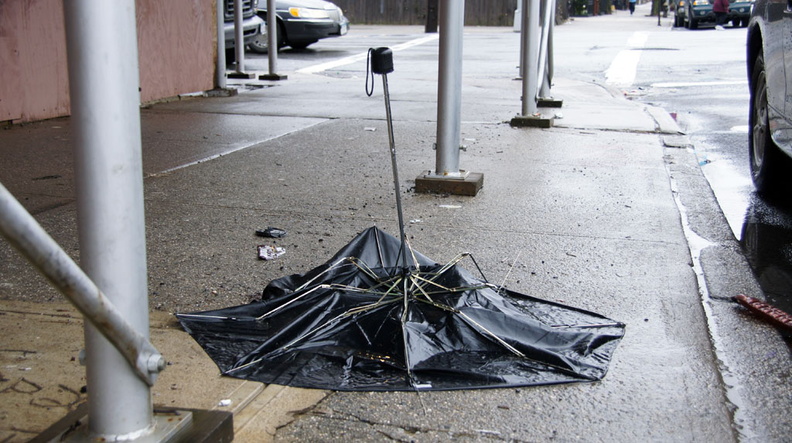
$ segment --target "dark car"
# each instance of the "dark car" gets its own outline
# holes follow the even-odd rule
[[[684,26],[690,29],[697,29],[699,24],[706,23],[715,24],[715,15],[712,9],[712,0],[686,0],[681,2],[680,8],[684,8],[684,12],[678,10],[675,16],[675,26]],[[730,0],[730,7],[726,22],[731,22],[733,27],[747,26],[750,16],[751,8],[753,4],[753,0]]]
[[[289,46],[295,49],[303,49],[321,39],[345,35],[349,29],[349,22],[339,7],[329,1],[315,0],[277,0],[276,4],[277,26],[277,37],[278,47]],[[262,34],[253,40],[249,45],[250,49],[255,52],[263,53],[267,52],[267,34]],[[267,0],[259,0],[258,7],[260,17],[266,21],[267,17]]]
[[[754,1],[752,0],[748,1],[744,0],[735,0],[730,2],[730,6],[727,21],[730,21],[734,27],[740,26],[745,27],[748,25]]]
[[[792,101],[787,97],[792,88],[792,41],[789,37],[792,21],[788,3],[774,0],[757,0],[752,11],[747,34],[747,71],[750,89],[749,142],[750,171],[755,188],[761,193],[775,193],[788,184],[790,157],[792,153]]]
[[[686,5],[688,0],[672,0],[671,7],[673,11],[674,15],[674,20],[673,27],[680,27],[685,25],[685,19],[687,11]]]

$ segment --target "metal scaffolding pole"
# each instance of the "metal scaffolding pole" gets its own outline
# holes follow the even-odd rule
[[[139,84],[135,0],[119,0],[111,2],[97,2],[93,0],[71,0],[64,3],[72,116],[75,130],[75,169],[81,261],[82,268],[134,328],[148,340],[149,332],[140,119],[139,108]],[[109,441],[135,439],[152,432],[153,415],[150,389],[123,357],[91,324],[85,324],[89,425],[90,434]]]
[[[243,11],[242,0],[234,0],[234,20],[235,42],[235,69],[237,74],[244,74],[245,64],[245,47],[243,21]]]
[[[278,27],[276,9],[276,0],[267,0],[267,26],[268,66],[269,70],[268,74],[261,75],[258,79],[267,80],[285,80],[289,77],[277,73],[278,69],[278,64],[277,66],[279,44],[278,33]]]
[[[539,45],[539,28],[540,0],[525,0],[522,10],[521,46],[523,53],[521,58],[523,79],[522,90],[522,116],[534,116],[537,112],[537,103],[536,103],[538,79]]]
[[[417,177],[415,191],[419,193],[446,193],[475,196],[483,185],[483,174],[460,170],[459,166],[461,129],[462,60],[463,37],[465,10],[464,0],[441,0],[439,6],[439,22],[440,26],[439,47],[437,127],[435,169],[426,171]]]
[[[542,15],[543,20],[541,31],[542,36],[540,50],[539,70],[538,74],[541,78],[541,83],[538,95],[540,97],[549,97],[553,72],[552,36],[553,32],[555,13],[555,0],[544,0],[542,3],[543,8]]]
[[[216,15],[217,39],[216,88],[222,89],[226,88],[226,64],[225,43],[224,20],[224,0],[216,0]]]
[[[447,176],[454,177],[460,175],[459,160],[461,125],[462,56],[464,17],[464,0],[443,0],[440,4],[439,69],[438,92],[437,137],[436,163],[435,174],[439,176]]]
[[[276,9],[276,0],[267,0],[267,11],[268,49],[268,65],[270,74],[276,74],[278,70],[277,68],[278,48],[278,29]]]

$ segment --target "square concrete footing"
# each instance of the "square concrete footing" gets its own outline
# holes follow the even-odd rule
[[[259,80],[278,81],[283,80],[287,80],[288,76],[287,75],[279,74],[264,74],[259,76]]]
[[[513,127],[528,127],[549,128],[553,126],[554,118],[550,117],[545,117],[541,115],[533,116],[525,116],[520,115],[513,117],[509,124]]]
[[[537,107],[554,108],[561,108],[563,105],[563,99],[557,99],[550,97],[543,98],[539,98],[537,101]]]
[[[475,196],[479,192],[483,185],[483,173],[470,172],[461,177],[448,177],[438,176],[427,170],[421,173],[415,180],[416,185],[415,190],[416,193],[430,193]]]
[[[238,90],[234,88],[217,88],[205,91],[204,94],[208,97],[229,97],[238,95]]]

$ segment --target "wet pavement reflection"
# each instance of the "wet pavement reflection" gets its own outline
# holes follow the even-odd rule
[[[754,193],[747,209],[742,229],[740,244],[757,280],[761,287],[768,303],[788,313],[792,313],[792,202],[782,198],[763,198]],[[785,340],[792,345],[792,333],[784,333]]]

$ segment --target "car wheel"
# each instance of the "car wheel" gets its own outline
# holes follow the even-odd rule
[[[689,21],[689,29],[694,30],[698,28],[698,22],[696,19],[692,18]]]
[[[249,44],[248,46],[252,51],[260,54],[264,54],[268,53],[268,35],[259,33]],[[283,47],[283,41],[281,27],[280,23],[278,23],[277,30],[277,36],[276,40],[278,44],[278,48]],[[266,27],[266,24],[262,25]]]
[[[767,93],[767,83],[763,57],[760,53],[755,62],[752,76],[749,121],[749,161],[752,180],[757,191],[764,194],[772,194],[774,190],[778,190],[780,181],[783,175],[784,166],[789,162],[772,140],[769,128],[769,119]]]
[[[743,27],[747,27],[749,23],[749,19],[747,18],[743,18],[741,21],[741,26]]]
[[[734,19],[730,22],[732,23],[732,27],[737,28],[740,26],[740,19]]]

